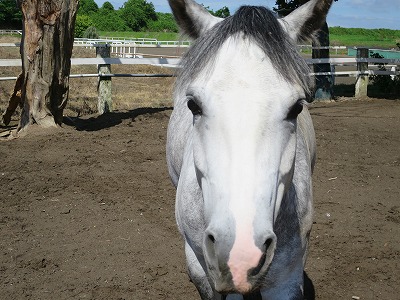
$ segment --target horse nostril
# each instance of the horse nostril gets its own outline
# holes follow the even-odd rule
[[[210,234],[207,236],[208,238],[211,242],[212,243],[214,244],[215,243],[215,239],[213,235],[211,234]]]
[[[250,270],[249,275],[250,276],[255,276],[259,274],[261,270],[264,266],[266,262],[267,258],[267,256],[270,257],[271,253],[269,252],[268,251],[273,242],[273,240],[272,238],[268,238],[264,243],[261,250],[262,250],[263,253],[259,261],[258,265],[254,268]]]
[[[266,240],[263,246],[264,250],[263,248],[263,251],[265,254],[268,250],[273,241],[273,240],[274,239],[270,238]]]

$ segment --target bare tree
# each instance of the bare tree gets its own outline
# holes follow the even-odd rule
[[[312,51],[312,58],[329,58],[329,47],[330,43],[329,38],[329,29],[327,23],[325,22],[317,34],[316,39],[312,41],[312,46],[315,47]],[[316,86],[315,87],[315,99],[331,99],[333,96],[333,89],[334,77],[330,75],[320,75],[315,77]],[[285,16],[290,13],[295,9],[300,6],[308,2],[310,0],[276,0],[276,4],[277,8],[274,8],[274,11],[278,12],[279,15]],[[314,73],[325,72],[331,72],[331,64],[314,64]]]
[[[67,103],[69,88],[70,60],[72,53],[75,21],[79,0],[16,0],[23,13],[23,33],[21,47],[23,82],[21,92],[21,98],[23,106],[18,132],[25,129],[31,124],[35,123],[43,127],[62,125],[63,111]]]

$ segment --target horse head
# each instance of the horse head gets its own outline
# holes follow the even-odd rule
[[[260,287],[274,257],[278,242],[275,227],[282,201],[292,187],[292,179],[295,167],[298,123],[298,117],[312,88],[308,66],[297,52],[295,43],[310,37],[324,22],[332,0],[311,0],[284,18],[277,20],[275,15],[266,8],[243,6],[234,15],[225,19],[216,18],[192,0],[168,0],[174,15],[182,31],[195,41],[183,59],[181,73],[177,80],[175,107],[184,114],[191,114],[190,144],[191,149],[182,164],[194,165],[196,181],[201,192],[203,225],[201,253],[210,282],[214,289],[222,293],[248,293]]]

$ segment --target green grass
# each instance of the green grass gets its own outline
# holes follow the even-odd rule
[[[330,39],[331,45],[346,46],[351,47],[356,46],[360,46],[374,48],[380,48],[387,49],[396,48],[396,43],[400,43],[400,30],[380,29],[347,28],[337,27],[330,27]],[[134,38],[154,38],[160,41],[171,41],[178,40],[182,37],[179,33],[169,32],[135,32],[131,31],[123,32],[110,32],[99,31],[101,37],[127,38],[125,39]]]
[[[135,38],[152,38],[156,39],[160,41],[176,41],[180,39],[180,35],[179,33],[169,32],[135,32],[131,31],[123,32],[111,32],[99,31],[99,35],[102,37],[124,38],[126,39]]]
[[[330,41],[331,45],[340,45],[352,47],[353,46],[360,46],[374,48],[381,48],[386,49],[397,48],[395,44],[400,42],[400,30],[380,29],[347,28],[337,27],[330,27]]]
[[[330,41],[331,45],[346,46],[351,47],[356,46],[360,46],[372,48],[381,48],[386,49],[397,48],[395,43],[400,43],[400,30],[380,29],[347,28],[339,27],[330,27]],[[181,39],[181,35],[179,33],[171,32],[135,32],[131,31],[119,32],[98,31],[101,37],[126,38],[126,39],[133,38],[153,38],[162,41],[176,41]]]

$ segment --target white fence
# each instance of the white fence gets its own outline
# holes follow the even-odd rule
[[[111,53],[119,57],[128,58],[139,58],[143,57],[143,54],[136,51],[140,48],[186,48],[191,45],[191,41],[160,41],[156,39],[148,38],[135,38],[131,39],[121,38],[109,38],[105,37],[100,39],[74,38],[74,47],[79,47],[94,48],[100,44],[108,44],[111,48]],[[310,51],[315,48],[322,49],[329,49],[337,55],[339,50],[347,50],[346,46],[313,47],[312,45],[298,45],[299,52],[303,52],[306,50]],[[11,46],[18,46],[19,48],[20,43],[1,43],[0,47]],[[4,32],[22,33],[21,31],[17,31],[5,30]]]
[[[15,34],[22,35],[22,30],[0,30],[0,34],[6,34],[4,35]]]
[[[135,38],[133,39],[115,38],[87,39],[83,38],[74,38],[74,46],[93,47],[99,44],[106,44],[110,45],[111,49],[111,53],[125,53],[134,54],[133,52],[127,49],[144,47],[142,48],[172,48],[181,47],[185,48],[191,45],[191,41],[160,41],[156,39],[146,38]]]
[[[358,70],[351,71],[314,73],[310,73],[311,76],[323,75],[344,76],[348,76],[355,77],[361,75],[390,75],[395,76],[400,75],[399,67],[400,65],[400,59],[389,59],[367,58],[332,58],[328,59],[305,59],[309,65],[318,64],[330,64],[333,66],[352,66],[356,67],[358,63],[368,63],[368,70],[364,71],[356,71]],[[127,64],[134,65],[143,64],[173,68],[179,67],[180,58],[71,58],[71,65],[93,65],[108,64],[112,65],[123,64]],[[21,59],[0,59],[0,67],[22,66]],[[390,71],[384,71],[376,70],[379,66],[371,64],[387,64],[386,67],[390,68]],[[15,80],[17,77],[0,77],[0,81],[5,80]],[[71,74],[70,77],[86,77],[80,75],[78,76]],[[92,76],[104,76],[97,73]]]
[[[356,77],[360,75],[388,75],[395,76],[400,75],[399,69],[400,63],[400,59],[391,59],[369,58],[331,58],[327,59],[305,59],[309,65],[318,64],[329,64],[332,66],[356,66],[361,63],[368,63],[368,70],[362,71],[345,71],[339,72],[335,71],[331,72],[310,73],[311,76],[326,75],[353,77]],[[392,69],[389,71],[385,71],[375,70],[379,68],[379,64],[385,64],[385,67]]]
[[[180,59],[174,58],[145,58],[141,59],[137,58],[71,58],[71,65],[116,65],[120,64],[129,65],[143,65],[141,64],[157,66],[163,66],[171,68],[177,68],[179,65]],[[70,78],[95,77],[169,77],[172,75],[158,74],[154,74],[150,75],[146,74],[110,74],[94,73],[92,74],[70,74]],[[22,66],[22,62],[21,59],[0,59],[0,67]],[[11,77],[0,77],[0,81],[11,80],[15,80],[17,79],[16,75]]]
[[[75,38],[74,43],[74,47],[83,47],[87,48],[94,49],[99,45],[103,45],[108,44],[111,48],[111,54],[118,57],[125,58],[142,58],[145,56],[151,56],[153,57],[158,55],[153,54],[145,54],[139,51],[140,49],[147,48],[188,48],[192,42],[188,41],[159,41],[156,39],[147,39],[143,38],[131,39],[95,39]],[[21,43],[0,43],[0,47],[19,47]],[[176,55],[159,55],[161,57],[179,57]]]
[[[95,40],[97,44],[90,40],[78,41],[80,46],[97,47],[96,52],[102,48],[108,48],[108,53],[105,57],[89,58],[71,58],[71,65],[98,65],[98,73],[90,74],[71,74],[69,78],[94,77],[99,77],[99,86],[102,81],[108,80],[112,77],[169,77],[174,76],[169,74],[113,74],[109,71],[111,65],[126,64],[134,65],[137,64],[142,64],[175,68],[179,67],[180,58],[174,58],[159,57],[153,58],[125,58],[127,53],[136,55],[136,48],[143,46],[139,43],[145,44],[145,47],[166,47],[161,45],[151,44],[156,41],[150,40],[146,40],[128,44],[98,44],[99,40]],[[331,64],[331,72],[310,73],[310,76],[330,75],[331,76],[351,76],[357,78],[355,96],[360,97],[367,96],[368,76],[373,75],[389,75],[393,77],[400,75],[399,69],[400,63],[400,59],[365,58],[365,57],[340,58],[318,59],[308,59],[306,60],[309,65],[320,64]],[[21,59],[0,59],[0,67],[22,66]],[[120,47],[128,50],[123,50],[124,55],[121,57],[109,57],[112,52],[113,47],[116,48]],[[352,66],[355,70],[347,71],[335,71],[335,66]],[[385,64],[391,71],[382,71],[377,64]],[[5,80],[14,80],[18,77],[1,77],[0,81]],[[365,54],[368,56],[368,49],[359,49]],[[16,46],[16,44],[0,44],[0,46]],[[107,72],[103,72],[101,66],[107,66]],[[99,88],[99,96],[103,92]],[[134,48],[133,53],[129,47]]]
[[[343,51],[347,49],[347,47],[345,46],[330,46],[318,47],[314,47],[311,45],[297,45],[298,48],[300,52],[304,52],[304,50],[312,51],[312,49],[328,49],[335,52],[335,54],[338,54],[338,51],[341,50]]]

